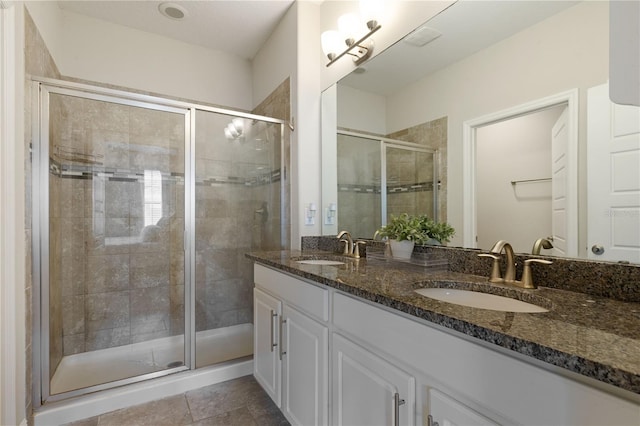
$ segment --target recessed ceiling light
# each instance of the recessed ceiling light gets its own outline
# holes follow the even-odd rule
[[[188,16],[187,10],[183,7],[175,3],[166,2],[168,3],[161,3],[158,7],[159,12],[166,17],[170,19],[177,20],[181,20]]]

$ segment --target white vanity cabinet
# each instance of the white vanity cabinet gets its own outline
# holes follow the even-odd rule
[[[640,405],[552,372],[480,344],[473,339],[455,335],[391,310],[334,291],[332,301],[334,330],[359,343],[397,367],[416,376],[416,419],[418,424],[428,424],[429,414],[440,426],[460,424],[525,424],[548,425],[640,425]]]
[[[282,317],[282,302],[257,288],[254,288],[254,375],[265,391],[280,408],[281,406],[281,382],[282,378],[280,356],[280,343],[278,330],[279,322]]]
[[[484,426],[498,426],[498,424],[474,411],[452,398],[434,389],[428,389],[428,409],[427,422],[428,426],[461,426],[465,425]]]
[[[338,334],[333,333],[332,338],[332,425],[338,426],[405,425],[415,425],[415,378],[394,365]]]
[[[328,425],[328,326],[328,290],[256,264],[254,269],[254,279],[256,287],[254,293],[254,376],[292,424],[307,425]]]
[[[599,381],[590,386],[581,376],[572,375],[534,361],[397,311],[330,288],[312,284],[287,274],[255,264],[255,328],[254,369],[256,378],[282,410],[291,423],[297,425],[434,425],[483,425],[506,424],[563,425],[640,425],[640,404],[605,391]]]

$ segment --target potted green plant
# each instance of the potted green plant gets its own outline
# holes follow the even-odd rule
[[[448,243],[455,234],[455,229],[445,222],[437,222],[425,215],[418,216],[420,222],[420,226],[424,236],[423,240],[421,244],[430,245],[441,245],[444,243]]]
[[[398,216],[391,215],[389,222],[378,230],[378,234],[383,238],[387,238],[390,245],[392,256],[395,258],[406,259],[410,258],[415,245],[439,245],[450,241],[451,237],[455,234],[455,230],[448,223],[438,223],[431,219],[425,215],[419,215],[415,216],[404,213]]]
[[[422,244],[424,241],[424,234],[421,230],[422,226],[420,218],[404,213],[398,216],[391,215],[391,217],[387,224],[381,227],[378,232],[381,237],[388,239],[390,245],[392,256],[396,258],[406,259],[410,258],[415,244]]]

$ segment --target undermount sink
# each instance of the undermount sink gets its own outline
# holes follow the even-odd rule
[[[336,266],[345,264],[345,262],[333,260],[319,259],[310,259],[306,260],[300,260],[296,262],[302,264],[315,265]]]
[[[477,308],[509,312],[534,313],[548,312],[548,309],[534,304],[502,296],[466,290],[445,288],[421,288],[414,291],[421,295],[444,302]]]

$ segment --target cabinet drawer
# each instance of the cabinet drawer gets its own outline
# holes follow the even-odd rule
[[[289,303],[296,306],[303,311],[320,319],[325,322],[329,320],[328,297],[328,290],[305,282],[289,275],[279,272],[255,263],[254,270],[254,281],[256,285],[266,290]]]

